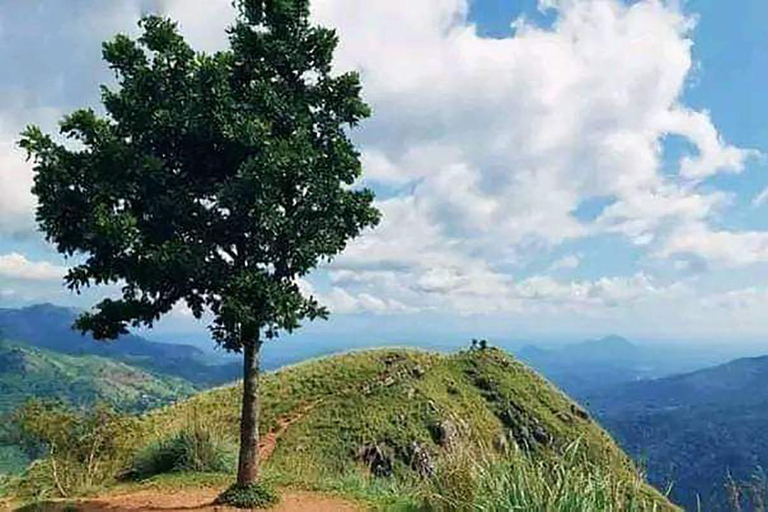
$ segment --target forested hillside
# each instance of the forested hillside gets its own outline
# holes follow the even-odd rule
[[[768,466],[768,356],[736,360],[727,364],[678,376],[629,384],[606,390],[592,398],[591,407],[604,425],[627,451],[641,461],[646,468],[651,482],[659,486],[672,485],[672,498],[694,511],[699,498],[705,510],[730,510],[728,485],[739,484],[744,510],[753,510],[766,495],[768,483],[761,469]]]

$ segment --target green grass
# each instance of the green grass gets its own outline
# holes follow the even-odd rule
[[[235,507],[242,509],[268,508],[277,504],[280,500],[279,495],[275,489],[261,480],[259,482],[244,486],[237,484],[232,485],[219,495],[216,500],[216,504]]]
[[[262,377],[262,433],[278,428],[281,418],[294,420],[281,436],[274,452],[262,467],[262,476],[270,485],[320,491],[358,500],[371,506],[389,510],[571,510],[590,510],[584,507],[611,502],[631,510],[673,510],[671,503],[644,482],[631,462],[606,433],[576,405],[539,376],[501,351],[490,349],[446,356],[411,350],[383,350],[355,353],[308,362]],[[120,456],[128,467],[141,451],[163,443],[170,433],[183,431],[190,422],[209,426],[223,444],[237,442],[240,395],[239,385],[208,391],[173,406],[146,413],[123,445],[135,447]],[[357,456],[362,447],[376,445],[391,456],[392,477],[375,477]],[[434,478],[422,478],[413,467],[414,445],[429,456],[437,470]],[[444,447],[436,441],[435,426],[450,421],[458,432],[456,446]],[[464,477],[451,476],[451,472],[464,472]]]
[[[664,510],[670,508],[645,483],[639,476],[626,477],[591,462],[576,442],[571,445],[562,457],[534,459],[518,453],[511,457],[502,459],[493,456],[479,457],[460,452],[447,458],[435,477],[424,490],[423,508],[430,510],[470,510],[483,511],[514,510],[535,512],[580,511],[625,512],[648,512]]]

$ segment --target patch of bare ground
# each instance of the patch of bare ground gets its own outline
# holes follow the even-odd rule
[[[168,512],[235,512],[241,509],[212,505],[220,491],[216,489],[188,489],[181,491],[168,492],[156,491],[143,491],[121,495],[111,495],[74,502],[51,502],[23,510],[46,512],[137,512],[143,511]],[[309,492],[295,491],[287,491],[283,494],[280,504],[268,510],[275,512],[361,512],[366,508],[349,500]]]

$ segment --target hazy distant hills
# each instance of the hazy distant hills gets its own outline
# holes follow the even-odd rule
[[[651,482],[660,487],[672,483],[672,497],[691,510],[696,510],[696,494],[700,496],[704,510],[727,510],[726,476],[729,472],[737,482],[753,481],[758,468],[768,468],[768,357],[742,359],[707,369],[660,379],[626,384],[593,395],[590,400],[592,411],[628,452],[645,463]],[[768,490],[768,483],[764,480],[758,484],[763,494]],[[755,503],[750,503],[743,510],[751,510]]]
[[[547,349],[532,345],[528,345],[514,353],[517,357],[541,373],[571,395],[580,400],[588,400],[593,392],[624,383],[665,376],[707,366],[713,363],[707,357],[699,357],[667,347],[647,347],[634,344],[619,336],[613,335],[598,339],[585,341]]]
[[[0,339],[22,342],[28,345],[70,355],[94,355],[109,358],[161,374],[179,377],[200,386],[216,385],[237,379],[240,372],[240,365],[235,362],[220,364],[210,364],[210,356],[199,349],[192,346],[151,342],[135,335],[127,335],[114,342],[97,342],[90,336],[84,336],[71,328],[78,312],[72,309],[45,304],[19,309],[0,309]]]
[[[672,485],[672,499],[691,510],[697,510],[697,494],[704,510],[728,510],[726,483],[729,472],[739,482],[750,482],[768,498],[768,478],[757,484],[754,477],[759,468],[768,468],[768,357],[741,358],[725,364],[712,364],[724,355],[702,349],[636,345],[617,335],[548,349],[528,345],[515,353],[518,357],[588,407],[625,450],[646,468],[650,482],[660,488]],[[756,509],[756,504],[743,492],[744,510]]]

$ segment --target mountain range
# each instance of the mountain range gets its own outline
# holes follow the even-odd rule
[[[518,358],[544,375],[572,396],[586,402],[595,391],[630,382],[658,378],[703,368],[724,362],[727,356],[710,351],[692,351],[684,347],[677,347],[664,345],[637,345],[620,336],[612,335],[602,338],[567,344],[547,349],[537,345],[527,345],[518,350],[513,351]]]
[[[240,365],[236,362],[211,361],[211,357],[200,349],[189,345],[157,343],[132,334],[127,335],[114,342],[97,342],[90,336],[81,334],[71,328],[78,314],[78,310],[45,304],[18,309],[0,309],[0,339],[22,342],[30,346],[50,350],[69,355],[92,355],[110,358],[158,374],[183,378],[197,386],[208,387],[236,380],[240,373]]]

